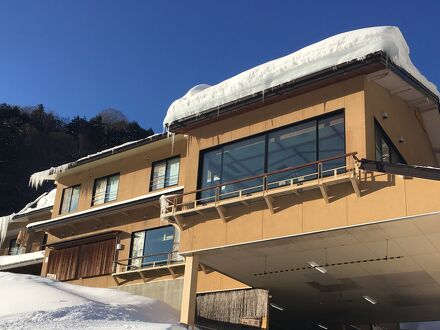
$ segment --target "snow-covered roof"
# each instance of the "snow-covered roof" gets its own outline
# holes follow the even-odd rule
[[[28,204],[20,211],[16,214],[15,214],[14,218],[23,215],[50,207],[54,206],[54,202],[56,193],[56,188],[52,189],[52,190],[41,195],[35,200],[32,202]]]
[[[60,282],[38,276],[0,272],[0,291],[4,299],[0,299],[0,329],[75,329],[79,330],[94,329],[150,329],[155,330],[176,329],[186,329],[178,324],[179,320],[179,313],[168,305],[161,301],[115,289],[94,288]]]
[[[17,213],[13,213],[9,215],[0,217],[0,246],[2,245],[6,237],[6,236],[10,222],[14,222],[14,218],[18,218],[28,214],[29,213],[41,210],[53,206],[56,192],[56,189],[54,189],[49,192],[44,193],[38,197],[33,201],[29,203],[21,210]]]
[[[385,53],[394,64],[404,69],[434,94],[439,95],[437,87],[426,79],[412,63],[409,56],[409,48],[399,28],[392,26],[383,26],[356,30],[336,35],[306,47],[284,57],[268,62],[239,74],[213,86],[203,85],[198,85],[191,89],[187,94],[173,102],[169,108],[163,122],[164,127],[168,127],[174,122],[192,116],[196,116],[204,111],[218,107],[231,102],[297,79],[350,61],[363,59],[368,55],[381,51]]]
[[[64,164],[54,167],[32,174],[29,181],[29,185],[36,188],[42,185],[43,181],[54,180],[57,175],[64,172],[68,169],[82,164],[95,159],[99,157],[104,156],[115,154],[125,150],[130,147],[134,147],[138,145],[151,142],[157,139],[166,135],[162,133],[158,134],[154,134],[142,139],[132,141],[110,148],[80,158],[72,162]]]
[[[4,271],[4,270],[22,266],[25,266],[42,262],[44,255],[44,251],[38,251],[34,252],[15,255],[0,256],[0,271]]]

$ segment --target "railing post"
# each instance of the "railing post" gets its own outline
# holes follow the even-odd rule
[[[215,203],[218,204],[219,200],[220,191],[220,187],[216,187],[215,190]]]

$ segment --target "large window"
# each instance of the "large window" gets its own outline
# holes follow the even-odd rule
[[[217,188],[222,198],[232,197],[237,194],[237,190],[242,190],[242,193],[249,193],[262,188],[263,183],[261,178],[220,186],[223,183],[244,179],[266,173],[271,173],[291,167],[296,167],[324,159],[345,154],[345,136],[344,115],[343,111],[330,115],[310,120],[222,146],[202,153],[201,158],[201,171],[199,188],[218,187],[200,192],[199,198],[204,202],[211,201]],[[281,185],[284,180],[295,178],[299,181],[316,178],[317,167],[313,165],[286,172],[271,175],[268,182],[269,188],[274,184]],[[335,168],[342,172],[345,164],[345,157],[340,159],[323,162],[322,175],[330,175]]]
[[[101,178],[95,180],[93,197],[92,201],[92,205],[97,205],[116,200],[118,191],[119,179],[119,174],[115,174],[113,175]]]
[[[174,226],[166,226],[164,227],[156,228],[138,232],[132,233],[131,266],[138,268],[156,265],[166,264],[172,261],[175,261],[177,257],[178,241],[178,236],[175,230]]]
[[[63,214],[76,211],[77,210],[80,193],[80,185],[79,185],[63,189],[62,199],[61,203],[60,214]]]
[[[396,163],[407,164],[403,158],[397,149],[386,134],[376,119],[375,121],[375,142],[376,160],[379,161],[392,163]]]
[[[153,163],[151,182],[150,183],[150,191],[152,191],[179,184],[178,183],[180,163],[180,158],[177,157]]]

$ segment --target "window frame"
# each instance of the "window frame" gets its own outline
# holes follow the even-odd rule
[[[77,185],[70,186],[63,189],[62,194],[59,210],[59,214],[66,214],[71,213],[76,211],[78,207],[78,205],[76,209],[72,211],[71,208],[72,199],[71,197],[70,199],[68,211],[64,213],[62,213],[64,199],[65,197],[65,191],[69,189],[72,189],[72,194],[74,189],[75,188],[79,187],[79,196],[81,192],[81,184],[77,184]],[[79,197],[78,199],[78,203],[79,205]],[[72,197],[72,195],[70,196]]]
[[[158,160],[153,162],[151,166],[150,178],[149,187],[149,192],[156,191],[170,187],[176,186],[179,184],[180,176],[180,171],[181,159],[180,155],[176,155],[165,159]],[[162,163],[165,162],[164,186],[160,188],[154,189],[153,188],[154,168],[160,163]],[[166,181],[167,175],[169,172],[168,163],[173,160],[178,158],[179,162],[179,169],[176,183],[171,185],[166,185]]]
[[[157,230],[163,228],[169,227],[173,227],[174,228],[173,239],[173,247],[174,247],[175,242],[177,233],[177,228],[171,224],[167,224],[169,225],[166,225],[140,230],[135,231],[131,232],[130,237],[130,241],[129,260],[130,260],[128,264],[129,267],[133,267],[132,261],[133,251],[134,240],[134,236],[136,233],[145,232],[153,230]],[[145,233],[144,239],[144,243],[143,250],[145,247],[146,235]],[[144,267],[143,264],[144,255],[142,255],[142,266],[140,267]],[[173,249],[167,253],[179,252],[177,251],[173,251]],[[145,266],[146,269],[149,266]]]
[[[377,136],[378,130],[379,130],[388,146],[392,148],[395,153],[399,156],[402,161],[402,164],[408,164],[406,160],[402,155],[396,146],[392,141],[376,117],[374,117],[374,151],[375,157],[374,157],[376,161],[385,162],[387,162],[383,160],[383,155],[382,156],[381,154],[381,159],[376,159],[376,148]],[[398,162],[394,162],[392,159],[391,154],[391,148],[390,150],[390,162],[388,163],[395,164],[399,164]]]
[[[92,197],[91,202],[91,206],[97,206],[105,204],[111,202],[117,201],[119,192],[120,176],[120,172],[116,173],[100,177],[96,178],[94,181]],[[96,185],[99,180],[106,179],[106,191],[108,186],[110,177],[111,178],[115,176],[118,176],[118,187],[115,198],[111,200],[106,200],[106,196],[104,196],[104,200],[103,202],[99,204],[95,204],[96,186]]]
[[[315,149],[316,153],[315,157],[318,161],[319,151],[319,128],[318,128],[320,120],[330,117],[340,115],[342,114],[344,122],[344,155],[347,151],[346,127],[346,123],[345,108],[341,108],[334,111],[302,120],[297,122],[292,123],[275,128],[262,132],[244,137],[239,139],[207,148],[199,151],[199,155],[197,177],[197,189],[203,189],[202,185],[203,175],[203,166],[204,154],[214,150],[221,148],[223,154],[223,148],[229,145],[240,142],[244,140],[253,138],[261,136],[265,136],[265,150],[264,173],[267,173],[268,165],[268,137],[270,133],[274,132],[306,123],[312,121],[316,121],[316,127],[315,132],[316,136]],[[221,170],[221,178],[223,177],[222,168]],[[200,198],[200,192],[199,192],[197,198]],[[219,184],[223,183],[220,178]],[[223,167],[223,156],[221,162]]]
[[[11,238],[8,243],[8,253],[7,255],[11,256],[16,255],[20,255],[20,244],[17,243],[17,238]],[[13,247],[14,249],[15,247],[15,253],[11,253]],[[14,246],[12,246],[12,245],[14,241]]]

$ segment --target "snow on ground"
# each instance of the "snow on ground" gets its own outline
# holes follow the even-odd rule
[[[239,99],[320,71],[344,63],[364,58],[368,55],[380,51],[385,52],[394,64],[404,69],[438,96],[437,87],[425,78],[412,63],[409,56],[409,48],[399,28],[392,26],[384,26],[356,30],[336,35],[306,47],[284,57],[266,63],[241,73],[214,86],[198,85],[192,88],[187,94],[173,102],[169,108],[163,123],[165,127],[180,119],[199,114],[205,110],[213,109],[229,102]]]
[[[177,324],[179,318],[176,311],[164,303],[150,298],[135,295],[114,289],[107,289],[84,287],[55,281],[37,276],[0,272],[0,325],[0,329],[79,329],[83,330],[90,329],[144,329],[161,330],[168,329],[172,330],[185,329]]]

